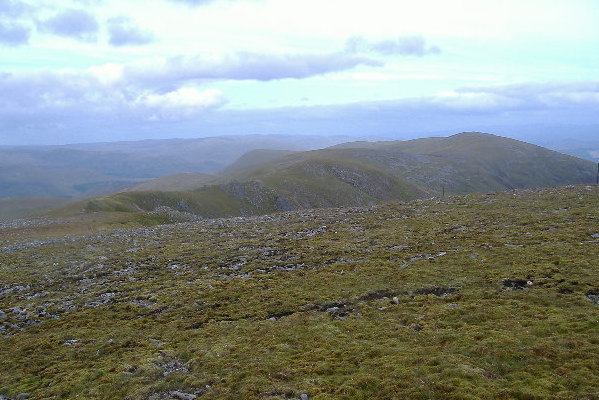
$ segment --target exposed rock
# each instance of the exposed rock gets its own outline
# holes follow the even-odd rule
[[[530,285],[529,284],[530,281],[525,279],[505,279],[501,282],[503,287],[503,288],[511,290],[523,290],[527,289]]]
[[[185,400],[193,400],[197,398],[197,395],[189,393],[186,393],[178,391],[172,391],[168,393],[176,399]]]
[[[456,292],[459,289],[451,287],[445,287],[433,286],[431,287],[421,288],[415,291],[414,293],[418,295],[426,295],[430,294],[441,297],[445,297]]]

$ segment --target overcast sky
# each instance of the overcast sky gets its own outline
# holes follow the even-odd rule
[[[597,128],[599,111],[599,1],[591,0],[199,0],[0,0],[0,145],[27,144],[50,144],[252,133],[339,134],[409,138],[436,132],[456,133],[462,130],[497,130],[500,135],[526,129],[548,135],[574,127],[574,132]]]

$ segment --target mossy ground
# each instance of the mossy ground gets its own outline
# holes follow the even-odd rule
[[[68,234],[45,227],[4,230],[0,245],[0,394],[10,397],[29,392],[29,399],[171,399],[177,392],[207,399],[299,399],[302,394],[321,399],[599,399],[599,306],[594,300],[599,291],[599,186],[573,186],[536,190],[449,197],[363,208],[339,208],[123,229],[112,216],[110,226]]]

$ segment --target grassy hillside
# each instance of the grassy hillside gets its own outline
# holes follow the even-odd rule
[[[599,256],[599,186],[584,185],[439,198],[365,207],[325,209],[273,214],[260,217],[207,220],[151,227],[120,228],[111,221],[97,222],[101,233],[84,234],[76,228],[48,237],[53,227],[64,223],[60,218],[27,221],[0,229],[0,397],[39,399],[328,399],[599,399],[599,336],[599,276],[596,269]],[[228,188],[239,193],[249,188]]]
[[[218,179],[214,174],[192,173],[179,173],[158,178],[142,183],[131,188],[128,190],[135,191],[183,191],[196,189],[213,183]]]
[[[296,153],[296,152],[288,150],[279,150],[258,149],[247,152],[234,162],[221,171],[225,174],[234,174],[245,169],[250,168],[270,162],[270,161],[279,159],[288,155]]]
[[[417,140],[368,143],[358,142],[325,149],[302,152],[263,150],[250,152],[223,172],[197,184],[197,189],[182,194],[181,190],[192,188],[194,175],[182,180],[180,176],[168,177],[145,184],[140,187],[155,190],[133,195],[126,193],[90,200],[94,207],[83,207],[88,211],[138,210],[153,211],[163,206],[176,211],[190,213],[205,217],[245,215],[257,215],[275,211],[335,207],[371,205],[390,200],[404,201],[446,194],[459,194],[569,184],[591,183],[595,181],[596,166],[593,162],[562,154],[519,141],[481,133],[464,133],[445,138],[430,138]],[[207,187],[206,182],[213,182],[213,187]]]

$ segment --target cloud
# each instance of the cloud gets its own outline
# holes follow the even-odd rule
[[[40,30],[54,34],[58,36],[69,37],[79,40],[86,41],[95,41],[100,28],[99,23],[93,15],[83,10],[71,9],[67,9],[46,20],[39,23]]]
[[[87,116],[109,115],[127,120],[170,120],[187,119],[198,115],[208,110],[212,110],[223,106],[226,101],[223,93],[215,89],[209,89],[202,91],[190,86],[185,86],[169,92],[162,92],[144,88],[134,88],[126,85],[114,84],[115,80],[102,80],[98,78],[102,71],[110,71],[112,67],[108,66],[102,69],[91,69],[87,71],[48,71],[0,73],[0,121],[3,115],[38,117],[42,115],[52,115],[61,116],[68,115]]]
[[[361,36],[354,36],[347,39],[345,48],[348,53],[375,53],[383,55],[408,55],[421,57],[426,55],[437,54],[441,54],[441,49],[437,46],[428,46],[423,36],[419,35],[410,35],[408,36],[401,36],[395,39],[390,39],[378,41],[370,41]]]
[[[15,0],[4,0],[0,2],[0,45],[16,46],[28,44],[32,31],[32,27],[22,20],[22,17],[33,11],[33,8],[25,3]]]
[[[107,26],[109,37],[109,42],[112,46],[121,47],[119,46],[142,45],[151,43],[154,39],[154,35],[150,31],[144,30],[137,26],[134,21],[127,17],[115,17],[117,18],[112,18],[107,21]]]
[[[147,115],[149,120],[178,120],[192,117],[207,110],[221,107],[226,101],[222,92],[215,89],[209,89],[202,92],[194,88],[187,88],[187,87],[163,94],[151,94],[142,96],[135,101],[135,105]]]
[[[599,82],[546,82],[544,83],[526,83],[505,85],[483,86],[472,86],[462,87],[450,92],[443,92],[431,99],[436,104],[459,110],[498,111],[532,109],[570,108],[582,105],[592,105],[599,106]]]
[[[90,105],[106,100],[111,89],[99,84],[89,73],[74,71],[56,71],[43,70],[27,72],[16,72],[0,74],[0,107],[12,112],[20,112],[24,110],[31,112],[42,110],[54,110],[67,107],[77,106],[89,109]]]
[[[167,91],[130,87],[123,84],[122,65],[107,65],[88,70],[84,73],[73,71],[42,71],[16,74],[0,73],[0,141],[7,144],[74,142],[176,137],[229,134],[243,134],[248,132],[280,134],[372,135],[409,138],[416,134],[438,135],[474,130],[503,134],[519,134],[532,127],[539,132],[541,126],[560,126],[565,124],[597,127],[596,111],[599,106],[599,81],[581,82],[526,83],[515,85],[464,87],[434,96],[391,101],[320,106],[248,110],[219,109],[226,103],[225,94],[214,88],[201,88],[190,83]]]
[[[27,44],[29,40],[31,33],[31,29],[27,26],[23,24],[17,23],[8,23],[0,20],[0,44],[3,44],[11,46],[15,46]]]
[[[208,4],[213,2],[217,0],[169,0],[170,2],[177,3],[186,4],[192,6],[196,6]]]
[[[239,80],[252,80],[267,81],[281,79],[300,79],[350,69],[360,65],[381,66],[380,62],[369,58],[341,53],[276,54],[267,54],[244,52],[239,52],[216,57],[208,57],[200,55],[190,56],[181,56],[149,60],[130,65],[124,68],[125,80],[142,82],[146,84],[171,85],[190,80],[212,80],[216,79]]]
[[[266,81],[280,79],[300,79],[348,69],[361,65],[380,65],[375,61],[364,57],[342,53],[281,54],[234,53],[229,55],[210,57],[198,55],[167,58],[149,59],[127,65],[109,64],[92,67],[86,70],[52,70],[22,71],[0,74],[0,109],[19,114],[29,114],[54,112],[58,115],[65,110],[77,110],[88,114],[112,112],[127,118],[156,119],[168,119],[187,118],[203,110],[215,109],[225,105],[225,95],[216,89],[199,91],[208,82],[231,80],[255,80]]]
[[[0,4],[0,16],[16,17],[22,15],[30,10],[32,8],[27,4],[18,0],[3,0]]]

